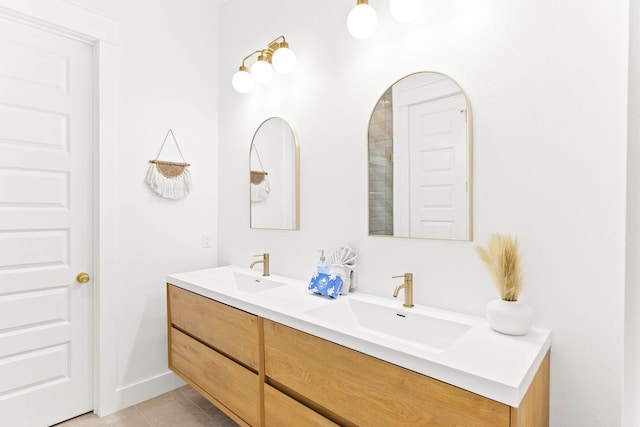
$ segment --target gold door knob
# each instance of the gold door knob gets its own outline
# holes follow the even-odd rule
[[[90,276],[88,273],[84,272],[80,272],[76,277],[76,281],[82,284],[89,282],[90,278]]]

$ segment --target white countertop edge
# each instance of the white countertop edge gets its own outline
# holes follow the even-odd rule
[[[327,340],[438,380],[513,407],[518,407],[551,345],[551,334],[547,331],[535,329],[543,334],[544,339],[526,373],[517,384],[508,384],[493,380],[431,360],[375,343],[370,340],[343,332],[331,327],[315,323],[298,316],[294,313],[284,313],[261,303],[261,296],[269,291],[251,295],[229,295],[187,281],[188,273],[181,273],[167,276],[167,282],[198,294],[245,311]],[[233,266],[216,268],[221,271],[227,270],[235,271]],[[279,276],[271,276],[271,279],[292,280]],[[286,286],[296,286],[290,283]],[[473,316],[459,315],[465,317]]]

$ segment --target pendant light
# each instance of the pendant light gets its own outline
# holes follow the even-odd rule
[[[350,12],[347,18],[347,26],[349,31],[354,37],[362,39],[367,38],[375,32],[377,25],[377,15],[373,7],[368,4],[368,0],[357,0],[357,4]],[[416,20],[420,15],[424,8],[424,0],[389,0],[390,13],[398,22],[407,23]]]
[[[415,20],[421,14],[424,7],[424,0],[390,0],[390,11],[392,16],[398,21],[403,23],[407,23]]]
[[[368,0],[357,0],[357,4],[350,12],[347,18],[347,26],[350,33],[355,37],[361,39],[368,38],[375,32],[377,25],[377,15],[374,9],[368,4]]]

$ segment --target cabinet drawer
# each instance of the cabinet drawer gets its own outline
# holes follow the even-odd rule
[[[259,345],[257,316],[245,312],[172,285],[168,285],[168,300],[169,320],[171,324],[234,359],[257,371],[259,364]]]
[[[316,412],[284,394],[269,385],[265,384],[264,393],[265,417],[265,427],[298,427],[302,426],[309,427],[337,427],[339,426]]]
[[[193,382],[242,419],[249,424],[255,426],[259,425],[260,391],[260,383],[258,375],[250,371],[185,334],[174,328],[170,328],[170,368]]]
[[[267,378],[292,390],[298,395],[357,425],[368,426],[412,425],[447,426],[509,426],[509,410],[508,406],[347,348],[265,319],[264,323],[265,373]]]

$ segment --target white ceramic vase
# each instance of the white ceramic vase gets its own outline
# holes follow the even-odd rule
[[[489,302],[486,307],[486,314],[490,327],[496,331],[504,334],[513,335],[525,335],[531,330],[533,319],[533,310],[527,305],[518,301],[507,301],[500,299]]]

